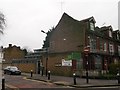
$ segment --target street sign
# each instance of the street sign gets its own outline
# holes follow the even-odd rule
[[[84,47],[84,52],[87,56],[90,51],[90,48],[88,47]]]
[[[72,52],[74,53],[69,54],[66,59],[67,60],[80,60],[81,56],[81,53],[76,52]]]
[[[62,59],[62,66],[72,66],[72,60],[68,60]]]

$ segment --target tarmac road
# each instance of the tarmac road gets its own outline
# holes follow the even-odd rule
[[[49,90],[47,89],[52,90],[120,90],[120,86],[116,86],[102,87],[94,87],[80,88],[71,87],[67,86],[57,85],[53,83],[40,81],[28,79],[23,76],[19,75],[21,76],[17,75],[5,75],[5,81],[7,89],[5,90],[29,90],[27,89],[32,90]]]
[[[120,86],[112,86],[110,87],[97,87],[85,88],[81,88],[81,90],[120,90]]]
[[[53,83],[39,81],[35,80],[27,79],[23,76],[15,75],[5,75],[5,79],[6,87],[11,88],[30,88],[28,89],[33,88],[65,88],[65,87],[57,85]]]
[[[49,88],[37,89],[28,89],[31,90],[120,90],[120,87],[99,87],[95,88],[78,88],[80,89],[74,88]],[[25,89],[18,89],[21,90],[27,90]]]

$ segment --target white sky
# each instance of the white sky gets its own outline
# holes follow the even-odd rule
[[[0,11],[5,15],[7,23],[7,26],[5,30],[5,34],[1,37],[1,41],[0,42],[5,47],[9,45],[7,44],[11,44],[19,46],[22,48],[25,47],[29,48],[31,50],[39,48],[41,48],[46,35],[40,31],[43,30],[47,32],[51,27],[56,26],[60,19],[63,13],[64,12],[65,12],[74,18],[78,20],[81,20],[89,17],[94,16],[94,17],[96,21],[96,26],[100,26],[99,27],[103,26],[103,24],[107,26],[108,25],[112,25],[112,26],[114,30],[118,29],[118,1],[120,0],[0,0]],[[62,1],[62,5],[61,3]]]

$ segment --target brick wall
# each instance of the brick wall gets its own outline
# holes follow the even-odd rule
[[[50,45],[49,49],[51,49],[48,51],[53,52],[61,52],[76,51],[80,51],[81,48],[81,51],[84,45],[85,43],[84,44],[85,40],[85,29],[86,31],[85,24],[83,23],[81,23],[76,20],[75,20],[70,17],[66,15],[63,15],[62,19],[60,21],[53,32],[52,33],[51,37],[50,38]],[[81,46],[82,46],[82,47],[78,47]]]
[[[4,49],[4,56],[5,62],[3,63],[11,63],[12,61],[10,60],[15,59],[19,59],[24,58],[26,52],[23,50],[19,48],[21,47],[13,46],[10,44],[9,43],[9,47],[5,48]]]
[[[60,53],[62,54],[58,53],[60,54],[50,54],[48,58],[48,70],[52,71],[51,72],[51,74],[58,75],[63,75],[68,76],[72,75],[73,71],[72,72],[72,67],[70,66],[62,66],[62,59],[67,57],[68,53]],[[43,58],[43,65],[45,69],[43,70],[46,70],[46,58]]]
[[[86,22],[81,21],[83,22],[81,22],[76,20],[69,16],[65,14],[64,13],[61,19],[55,28],[52,32],[50,37],[49,40],[50,45],[49,48],[49,53],[48,57],[49,55],[48,62],[48,70],[51,70],[51,73],[59,75],[71,76],[73,72],[72,69],[72,67],[66,67],[60,66],[62,62],[62,58],[66,58],[69,53],[76,52],[83,52],[83,50],[85,43],[85,32],[89,27],[88,28],[88,23]],[[43,56],[43,65],[46,69],[46,56]]]

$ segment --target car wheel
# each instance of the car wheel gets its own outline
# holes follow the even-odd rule
[[[13,73],[9,72],[8,74],[11,75]]]

